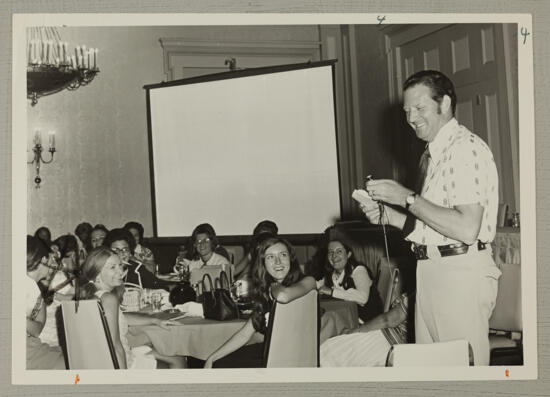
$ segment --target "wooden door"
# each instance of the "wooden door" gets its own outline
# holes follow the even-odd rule
[[[502,69],[503,57],[502,24],[463,24],[452,25],[407,41],[397,48],[396,67],[401,82],[414,73],[422,70],[431,69],[441,71],[453,81],[457,95],[456,119],[487,142],[493,152],[500,177],[499,192],[500,202],[515,204],[514,186],[511,182],[513,171],[511,159],[510,131],[507,113],[507,92]],[[421,145],[411,144],[417,158],[421,152]],[[414,164],[415,160],[410,160],[410,165]],[[397,97],[402,97],[400,91]],[[400,84],[396,84],[398,91]]]

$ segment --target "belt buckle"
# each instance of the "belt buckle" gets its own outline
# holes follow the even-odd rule
[[[423,260],[428,259],[427,252],[427,246],[425,245],[421,245],[414,243],[413,244],[413,251],[415,254],[417,260]]]

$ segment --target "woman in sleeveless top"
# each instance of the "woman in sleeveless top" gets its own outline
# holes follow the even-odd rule
[[[346,242],[344,237],[338,235],[334,235],[329,238],[324,278],[318,282],[319,293],[340,299],[357,302],[359,318],[364,322],[368,321],[383,312],[382,302],[370,271],[367,267],[357,261],[354,255],[349,243]]]
[[[120,302],[115,290],[122,285],[126,272],[119,256],[113,251],[106,247],[97,247],[90,252],[82,269],[82,274],[79,280],[79,299],[100,299],[103,306],[119,364],[120,369],[155,368],[157,360],[166,362],[172,368],[184,367],[184,359],[179,357],[171,357],[163,356],[150,347],[144,347],[130,348],[127,340],[128,324],[135,325],[145,325],[154,324],[166,328],[177,323],[168,320],[164,321],[141,313],[123,313],[120,308]]]
[[[251,339],[255,332],[266,333],[269,313],[273,299],[284,304],[303,296],[315,288],[315,281],[312,277],[304,276],[301,270],[293,248],[286,240],[278,237],[269,236],[259,242],[254,251],[252,258],[252,266],[251,270],[253,291],[252,296],[255,302],[255,307],[251,316],[243,327],[226,342],[207,358],[204,368],[211,368],[218,359],[215,367],[260,367],[262,363],[263,343],[258,343],[245,346]]]

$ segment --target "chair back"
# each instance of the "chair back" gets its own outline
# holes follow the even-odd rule
[[[384,313],[388,311],[392,301],[392,296],[395,290],[400,282],[400,273],[398,268],[390,262],[389,264],[386,259],[382,259],[380,264],[377,284],[377,288],[381,297],[384,309]]]
[[[388,355],[386,366],[468,366],[474,364],[473,356],[473,352],[469,344],[466,340],[452,340],[454,341],[441,342],[426,344],[399,344],[392,346]]]
[[[318,294],[316,290],[312,290],[302,297],[285,304],[274,302],[270,316],[265,340],[264,367],[319,367],[319,311]]]
[[[101,302],[98,300],[84,300],[79,302],[69,301],[64,301],[61,303],[62,307],[63,321],[66,340],[66,346],[69,369],[119,369],[119,365],[115,351],[114,346]]]
[[[499,279],[498,286],[498,291],[495,306],[491,317],[489,321],[489,328],[494,330],[518,332],[522,332],[521,279],[521,264],[513,264],[503,263],[499,266],[502,273]]]

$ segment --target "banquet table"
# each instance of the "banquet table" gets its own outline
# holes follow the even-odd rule
[[[186,317],[175,320],[180,324],[171,326],[167,330],[155,325],[137,326],[129,326],[128,341],[133,348],[144,338],[139,334],[145,334],[155,349],[161,354],[169,356],[179,355],[184,356],[190,356],[204,360],[227,340],[245,324],[246,320],[242,319],[223,321],[210,320],[199,317]],[[353,302],[349,302],[341,300],[320,298],[320,305],[324,312],[321,318],[320,343],[333,336],[339,335],[345,329],[355,328],[358,324],[357,305]],[[149,315],[164,319],[174,318],[181,315],[181,313],[158,312]],[[263,342],[263,334],[255,333],[249,344]]]

